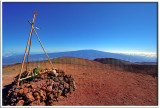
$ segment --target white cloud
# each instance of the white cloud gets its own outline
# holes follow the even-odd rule
[[[13,55],[14,54],[16,53],[14,52],[3,52],[2,55],[4,57],[8,57]]]
[[[147,52],[133,51],[104,51],[107,52],[116,53],[130,55],[135,55],[149,57],[157,57],[157,53],[155,52]]]

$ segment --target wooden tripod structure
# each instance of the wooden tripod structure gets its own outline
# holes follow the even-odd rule
[[[21,76],[23,68],[26,55],[28,47],[28,44],[29,46],[29,48],[27,58],[26,70],[27,72],[27,69],[29,61],[29,54],[31,46],[31,43],[33,31],[34,31],[37,37],[39,42],[40,42],[41,46],[47,57],[49,62],[50,62],[50,63],[52,67],[53,70],[53,65],[51,61],[44,48],[39,38],[37,33],[36,32],[34,28],[35,18],[36,18],[37,10],[34,14],[33,20],[32,23],[29,21],[27,21],[31,24],[31,28],[28,40],[25,52],[22,63],[21,69],[19,75],[18,81],[17,84],[17,89],[19,87],[19,83],[22,79],[23,81],[24,78],[21,79]],[[28,77],[29,73],[28,72],[27,78],[25,78],[26,79],[30,77]],[[29,44],[30,43],[30,46]]]

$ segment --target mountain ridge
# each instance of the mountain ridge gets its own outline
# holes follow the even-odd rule
[[[75,51],[59,52],[51,53],[47,53],[50,58],[51,59],[65,56],[72,57],[82,58],[84,59],[93,60],[97,58],[114,58],[123,60],[133,62],[156,62],[157,58],[155,57],[149,57],[133,55],[120,54],[116,53],[106,52],[95,50],[77,50],[79,51]],[[16,56],[2,57],[2,61],[3,65],[17,63],[21,63],[23,59],[23,55],[14,55]],[[47,58],[45,54],[30,54],[29,59],[31,61],[38,61],[47,60]]]

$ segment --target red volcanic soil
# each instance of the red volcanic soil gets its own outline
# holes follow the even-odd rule
[[[56,68],[64,70],[67,74],[71,74],[75,80],[77,88],[77,89],[71,96],[71,97],[64,98],[64,99],[60,101],[55,103],[56,106],[113,106],[132,105],[132,106],[136,105],[141,106],[145,105],[146,106],[150,105],[153,106],[158,105],[157,77],[153,77],[150,75],[139,73],[127,72],[122,70],[116,69],[110,65],[108,64],[103,64],[93,61],[85,60],[80,58],[80,62],[85,64],[86,65],[64,64],[56,64],[54,65]],[[4,86],[12,82],[12,78],[16,76],[19,72],[19,71],[15,69],[19,69],[20,71],[20,64],[16,64],[18,65],[6,66],[8,67],[3,67],[3,74],[2,78],[3,82],[3,88],[5,88]],[[29,64],[35,66],[40,64],[41,67],[42,62],[33,62]],[[43,63],[46,64],[42,66],[49,66],[49,63]]]

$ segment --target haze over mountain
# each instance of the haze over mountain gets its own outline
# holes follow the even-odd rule
[[[60,52],[52,53],[48,53],[48,55],[50,58],[51,59],[59,57],[67,56],[70,57],[75,57],[91,60],[93,60],[97,58],[114,58],[123,60],[133,62],[157,62],[157,58],[156,57],[152,57],[137,55],[132,55],[120,54],[116,53],[106,52],[95,50],[77,50],[79,51],[74,51]],[[2,57],[2,61],[3,65],[5,65],[17,63],[21,63],[23,59],[23,56],[25,55],[14,55],[6,57],[4,56]],[[47,58],[45,54],[30,54],[29,59],[29,61],[38,61],[47,60]]]

